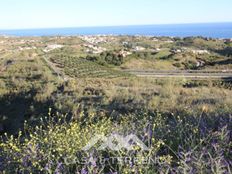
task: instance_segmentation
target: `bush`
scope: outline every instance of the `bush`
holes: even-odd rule
[[[98,63],[98,64],[103,65],[109,64],[111,65],[120,66],[123,62],[123,57],[122,55],[111,52],[103,52],[105,53],[101,53],[100,56],[92,56],[88,55],[86,58],[87,60]]]
[[[108,52],[104,54],[101,54],[101,55],[105,61],[109,64],[115,65],[116,66],[120,66],[123,62],[123,56],[121,55],[109,52]]]
[[[0,170],[9,173],[114,173],[132,173],[209,173],[222,174],[231,172],[231,153],[230,149],[231,145],[230,127],[228,117],[222,117],[219,119],[204,116],[204,109],[202,113],[199,117],[182,117],[171,115],[167,116],[156,113],[141,113],[137,115],[131,115],[114,119],[105,117],[100,117],[92,113],[87,117],[81,112],[77,121],[60,114],[54,115],[50,115],[41,121],[41,125],[34,128],[25,123],[25,130],[16,137],[5,135],[0,146]],[[87,151],[82,150],[88,143],[96,134],[106,136],[113,133],[119,133],[123,135],[135,134],[150,149],[147,151],[142,151],[140,146],[129,141],[134,145],[132,150],[128,151],[125,147],[118,151],[108,149],[99,150],[96,148],[102,145],[97,143],[94,147]],[[117,161],[108,161],[103,164],[98,159],[108,159],[111,157],[117,158]],[[126,159],[129,157],[128,163],[121,163],[118,159]],[[153,159],[151,163],[144,163],[148,159]],[[80,159],[85,159],[83,164]],[[129,161],[136,158],[136,161]]]

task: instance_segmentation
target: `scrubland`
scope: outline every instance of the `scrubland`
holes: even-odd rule
[[[106,42],[90,43],[81,37],[2,38],[3,42],[0,46],[0,128],[1,135],[0,150],[0,171],[4,173],[133,173],[211,173],[219,174],[231,173],[232,141],[231,137],[232,123],[232,84],[230,80],[212,79],[162,78],[137,77],[122,70],[139,69],[168,70],[231,70],[231,44],[220,40],[200,38],[159,38],[158,42],[155,38],[122,36],[107,36]],[[134,144],[134,149],[129,151],[123,147],[119,152],[108,148],[104,150],[97,150],[98,144],[87,151],[81,150],[97,133],[106,136],[116,133],[125,136],[131,134],[135,135],[150,149],[144,152],[138,145]],[[102,53],[94,54],[88,52],[87,44],[108,49]],[[48,45],[56,45],[64,46],[44,53]],[[190,50],[208,50],[209,54],[195,54]],[[100,159],[107,159],[116,158],[116,162],[109,160],[104,163],[100,163]],[[118,53],[123,50],[132,53],[125,56]],[[126,163],[121,164],[119,158],[129,158]],[[146,49],[141,51],[136,51],[136,45]],[[154,160],[148,164],[147,159]],[[181,49],[186,48],[189,52]]]

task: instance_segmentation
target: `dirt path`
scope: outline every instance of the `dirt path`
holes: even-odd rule
[[[43,58],[43,59],[49,67],[58,77],[58,78],[63,80],[66,81],[70,78],[69,77],[65,77],[67,76],[63,74],[54,64],[50,62],[46,56],[41,57]]]

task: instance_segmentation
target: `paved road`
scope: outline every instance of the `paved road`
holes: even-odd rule
[[[225,70],[221,71],[215,70],[188,70],[190,71],[184,70],[177,70],[169,71],[159,70],[161,71],[155,70],[124,70],[125,72],[130,73],[139,77],[145,77],[162,78],[181,77],[195,79],[232,79],[232,70]]]

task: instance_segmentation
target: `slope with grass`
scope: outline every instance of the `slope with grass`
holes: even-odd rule
[[[232,163],[231,145],[232,82],[228,80],[219,79],[193,80],[185,78],[163,78],[137,77],[124,72],[139,69],[158,72],[162,70],[168,71],[196,73],[209,72],[218,72],[225,73],[231,66],[230,45],[223,41],[204,38],[179,38],[128,36],[91,36],[87,37],[46,37],[24,38],[0,38],[5,43],[0,46],[1,51],[0,57],[0,131],[1,135],[0,148],[0,173],[121,173],[208,173],[223,174],[231,173]],[[113,133],[118,133],[124,136],[135,134],[148,147],[150,151],[143,151],[136,145],[131,152],[124,149],[117,151],[108,150],[98,151],[98,143],[89,151],[82,150],[95,134],[102,134],[107,137]],[[109,157],[132,158],[136,160],[123,165],[118,161],[109,161],[104,165],[100,165],[99,158],[109,159]],[[90,48],[99,49],[99,47],[107,49],[101,53],[90,53]],[[192,50],[202,50],[207,49],[210,54],[194,54]],[[144,159],[149,158],[155,159],[155,163],[144,163]],[[58,44],[63,46],[49,51],[45,48],[51,47]],[[86,158],[88,163],[78,163],[78,159]],[[130,53],[125,56],[119,54]],[[66,162],[71,159],[72,164]],[[59,79],[59,73],[63,78]]]

